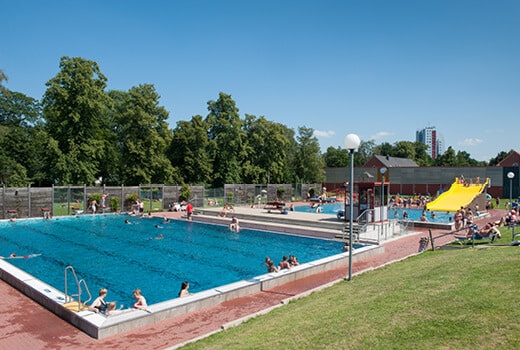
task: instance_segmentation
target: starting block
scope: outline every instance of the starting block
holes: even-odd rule
[[[17,214],[17,210],[7,210],[8,217],[11,218],[15,218]]]

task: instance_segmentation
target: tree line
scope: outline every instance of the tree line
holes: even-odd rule
[[[168,184],[200,184],[213,187],[221,187],[227,183],[318,183],[324,181],[324,167],[346,166],[350,163],[347,149],[329,147],[323,155],[313,129],[303,126],[297,128],[297,132],[280,123],[269,121],[265,117],[246,114],[243,120],[231,95],[220,92],[218,99],[207,102],[207,116],[195,115],[189,120],[180,120],[172,130],[167,121],[169,113],[160,103],[160,96],[151,83],[132,87],[127,91],[107,90],[107,80],[96,62],[79,57],[61,57],[58,73],[46,83],[46,90],[41,100],[7,89],[3,84],[8,78],[0,69],[0,176],[2,184],[8,186],[36,186],[93,184],[97,181],[107,185]],[[442,155],[433,161],[426,152],[426,146],[417,142],[400,141],[392,145],[387,143],[377,145],[372,141],[362,141],[355,158],[356,165],[362,165],[375,154],[409,158],[424,166],[432,165],[483,166],[488,164],[473,160],[467,152],[456,152],[451,147]],[[501,152],[491,163],[499,161],[509,153]]]

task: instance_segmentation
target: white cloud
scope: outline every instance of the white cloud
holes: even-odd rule
[[[371,136],[370,139],[373,140],[378,140],[392,135],[392,133],[384,131],[383,131],[376,133],[377,134]]]
[[[476,138],[466,138],[461,142],[457,143],[460,145],[465,146],[476,146],[482,143],[483,141],[483,140]]]
[[[314,130],[314,136],[318,137],[322,137],[329,138],[335,136],[335,132],[330,130],[328,131],[326,131]]]

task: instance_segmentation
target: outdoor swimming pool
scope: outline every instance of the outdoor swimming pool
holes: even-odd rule
[[[19,255],[42,254],[31,259],[11,259],[7,261],[59,290],[64,291],[64,268],[68,265],[73,266],[79,278],[85,280],[93,296],[97,297],[98,289],[105,286],[108,290],[107,300],[130,306],[133,302],[132,291],[137,288],[141,289],[149,304],[154,304],[177,297],[181,282],[185,280],[190,281],[190,292],[194,293],[241,280],[246,280],[266,273],[266,268],[262,263],[267,255],[277,263],[283,255],[295,254],[301,263],[308,262],[341,253],[342,243],[337,241],[316,239],[262,231],[244,229],[239,233],[231,233],[227,227],[173,219],[170,223],[164,223],[158,218],[139,218],[122,215],[87,215],[77,217],[66,217],[49,220],[36,219],[0,222],[0,255],[7,256],[12,253]],[[69,292],[78,289],[69,277]],[[127,217],[132,224],[123,223]],[[161,233],[164,239],[155,239]]]
[[[423,209],[413,208],[391,208],[389,210],[388,217],[390,220],[395,219],[403,219],[403,211],[406,211],[408,215],[408,220],[413,221],[419,221],[422,214]],[[432,212],[427,212],[427,218],[429,222],[438,223],[449,223],[453,221],[453,213],[441,212],[435,212],[435,217],[432,217]],[[337,203],[325,203],[321,205],[322,210],[321,214],[337,215],[338,211],[344,211],[344,204],[336,202]],[[316,209],[311,207],[310,205],[306,205],[302,206],[296,206],[294,211],[301,212],[315,213]]]

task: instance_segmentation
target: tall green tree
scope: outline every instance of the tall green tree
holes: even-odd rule
[[[121,179],[123,183],[132,185],[141,184],[162,183],[169,184],[173,183],[175,171],[171,163],[167,157],[166,152],[172,140],[172,133],[167,124],[168,113],[165,108],[159,105],[160,97],[152,84],[142,84],[129,90],[124,101],[124,105],[120,106],[119,123],[120,130],[119,134],[121,147]]]
[[[413,160],[420,166],[430,166],[433,164],[433,160],[426,150],[428,150],[428,146],[423,143],[417,141],[413,143],[414,147],[415,153]]]
[[[326,167],[344,167],[348,166],[349,151],[340,147],[335,148],[333,147],[328,147],[323,157],[324,163]]]
[[[26,186],[32,183],[31,161],[39,155],[31,150],[31,146],[36,142],[35,138],[34,129],[35,125],[41,124],[40,117],[40,107],[38,101],[21,93],[2,88],[0,91],[0,177],[3,183],[10,186]]]
[[[356,152],[355,156],[354,161],[355,166],[362,166],[375,155],[375,145],[374,141],[370,140],[371,141],[365,141],[361,140],[360,144],[357,151]]]
[[[379,145],[376,146],[374,150],[375,153],[373,154],[384,156],[394,156],[394,146],[391,144],[387,142],[384,142]]]
[[[440,166],[459,166],[457,159],[455,150],[450,146],[449,146],[447,150],[441,155],[438,156],[435,160],[435,165]]]
[[[239,110],[236,106],[235,102],[230,95],[221,92],[217,101],[208,101],[208,109],[209,113],[206,118],[206,122],[208,126],[208,136],[210,143],[208,148],[210,156],[212,160],[213,175],[212,184],[216,187],[221,187],[227,183],[238,183],[242,182],[241,174],[242,172],[241,166],[243,162],[245,149],[244,144],[245,133],[242,127],[243,123],[239,116]]]
[[[459,150],[456,155],[456,158],[458,166],[470,166],[475,167],[480,166],[484,166],[487,164],[484,162],[480,162],[472,158],[468,152]]]
[[[191,184],[206,184],[210,182],[212,171],[211,164],[207,150],[209,142],[207,132],[208,128],[202,116],[198,115],[191,118],[191,121],[178,121],[176,127],[173,131],[173,139],[169,148],[168,156],[173,165],[178,171],[182,183]]]
[[[101,162],[105,153],[106,122],[106,106],[112,102],[105,92],[107,79],[102,73],[96,62],[77,57],[72,58],[64,56],[60,62],[60,70],[57,75],[46,83],[47,89],[42,100],[44,117],[46,121],[46,130],[57,142],[61,153],[60,158],[56,160],[54,179],[59,184],[92,184],[100,175]]]
[[[291,142],[287,137],[285,126],[281,124],[269,121],[264,116],[258,117],[251,115],[246,115],[244,128],[246,135],[244,146],[246,153],[242,166],[243,174],[242,173],[243,182],[256,184],[269,182],[276,183],[282,183],[288,180],[288,152],[290,148]]]
[[[325,178],[324,169],[324,163],[320,153],[320,148],[318,140],[314,135],[314,130],[311,128],[303,127],[299,127],[298,130],[297,142],[298,146],[297,152],[297,156],[294,160],[294,171],[299,182],[306,183],[314,183],[323,182]]]
[[[395,143],[394,147],[394,151],[392,155],[392,156],[397,157],[411,159],[415,159],[415,147],[413,142],[407,141],[399,141]]]
[[[496,166],[512,152],[514,152],[514,150],[510,150],[509,152],[503,151],[499,152],[496,157],[490,159],[489,162],[489,166]]]

